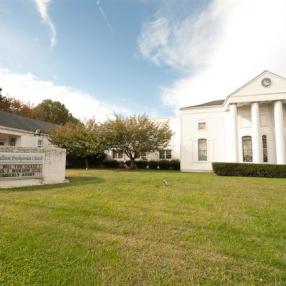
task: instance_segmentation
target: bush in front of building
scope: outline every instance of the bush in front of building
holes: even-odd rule
[[[180,170],[180,161],[176,159],[172,159],[174,160],[160,160],[158,163],[160,169],[163,170]]]
[[[136,168],[141,169],[146,169],[148,166],[150,170],[151,169],[156,170],[156,169],[165,170],[179,170],[180,168],[180,162],[181,161],[173,159],[175,160],[161,160],[157,161],[153,160],[150,161],[142,160],[135,161],[135,164]],[[124,163],[129,167],[130,167],[131,161],[129,160]]]
[[[136,161],[136,163],[135,163],[137,168],[142,169],[146,169],[148,165],[148,161],[144,160],[138,160],[140,161]]]
[[[170,169],[175,170],[180,170],[180,160],[176,159],[174,159],[170,161]]]
[[[212,165],[214,173],[221,176],[238,176],[259,177],[282,178],[286,178],[286,165],[261,164],[247,163],[231,163],[217,162],[213,162]]]
[[[130,168],[131,164],[131,162],[132,161],[129,160],[125,161],[125,167],[126,167]]]
[[[146,169],[148,165],[148,161],[144,160],[137,160],[139,161],[135,161],[135,168],[142,169]],[[129,160],[125,162],[126,165],[129,169],[131,166],[131,161]]]
[[[149,169],[158,169],[158,161],[152,160],[148,162]]]
[[[66,168],[86,168],[86,166],[85,159],[71,154],[67,154],[66,161]],[[99,154],[96,156],[91,156],[87,157],[89,164],[89,168],[97,168],[101,166],[103,161],[106,160],[106,154]]]
[[[162,170],[169,170],[171,167],[170,161],[168,160],[160,160],[158,164],[161,171]]]
[[[125,163],[119,161],[113,160],[106,160],[102,162],[102,166],[105,168],[123,168],[123,164]]]

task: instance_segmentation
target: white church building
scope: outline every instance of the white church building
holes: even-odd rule
[[[194,106],[180,108],[180,126],[181,130],[180,141],[180,149],[181,171],[208,171],[212,170],[212,162],[249,162],[267,164],[286,164],[285,135],[286,129],[285,125],[286,121],[285,115],[286,97],[286,79],[269,71],[265,71],[228,96],[226,99],[214,101]]]

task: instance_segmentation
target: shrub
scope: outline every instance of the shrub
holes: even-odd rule
[[[108,168],[118,168],[123,167],[123,163],[115,160],[106,160],[102,162],[103,167]]]
[[[105,159],[106,161],[106,154],[97,154],[99,155],[95,156],[88,157],[89,164],[90,168],[96,168],[100,166]]]
[[[66,159],[66,168],[85,168],[85,163],[83,158],[77,157],[70,154],[67,154]]]
[[[180,160],[174,159],[170,161],[170,168],[173,170],[180,170]]]
[[[158,169],[158,161],[157,161],[152,160],[148,162],[149,169]]]
[[[286,165],[261,164],[245,163],[221,163],[215,162],[213,163],[212,164],[213,170],[215,174],[223,176],[239,176],[260,177],[283,178],[286,178]]]
[[[125,166],[128,166],[126,167],[131,168],[131,160],[129,160],[125,162]],[[138,163],[137,165],[138,161],[134,161],[134,165],[133,169],[139,168],[138,167]]]
[[[160,169],[163,170],[169,170],[171,166],[170,161],[166,160],[160,160],[158,164]]]
[[[136,161],[136,163],[135,163],[138,168],[141,169],[146,169],[148,165],[148,162],[145,160],[138,160],[140,161]]]
[[[131,163],[131,162],[132,161],[129,160],[125,161],[125,165],[128,167],[130,167]]]
[[[69,168],[85,168],[85,159],[71,154],[67,154],[66,161],[66,167]],[[101,166],[103,162],[106,158],[106,154],[99,154],[95,156],[91,156],[87,157],[88,161],[89,168],[96,168]]]

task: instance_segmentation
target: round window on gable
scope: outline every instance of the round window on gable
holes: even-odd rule
[[[262,86],[265,87],[266,87],[266,88],[271,86],[272,82],[270,78],[263,78],[261,82]]]

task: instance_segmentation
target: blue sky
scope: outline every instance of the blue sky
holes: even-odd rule
[[[44,80],[49,80],[61,85],[73,87],[95,95],[100,101],[111,102],[116,105],[123,106],[135,112],[157,113],[163,115],[172,114],[172,108],[163,104],[160,99],[160,87],[167,84],[178,77],[178,71],[166,66],[157,66],[145,60],[140,54],[137,41],[144,21],[149,21],[160,7],[160,1],[108,0],[98,2],[94,0],[58,0],[51,1],[48,8],[50,17],[56,29],[56,43],[54,47],[50,46],[50,32],[48,26],[43,23],[33,1],[25,0],[1,0],[0,4],[1,22],[0,32],[10,34],[9,48],[1,47],[0,54],[1,67],[17,73],[31,73]],[[101,15],[98,3],[103,10],[108,20]],[[190,9],[194,6],[191,2]]]
[[[75,115],[84,118],[94,116],[100,119],[114,111],[126,114],[137,113],[146,113],[154,116],[175,114],[180,106],[202,102],[208,100],[224,98],[230,92],[258,73],[267,68],[279,73],[286,71],[278,57],[283,55],[286,41],[282,30],[277,29],[284,21],[281,12],[285,7],[284,0],[274,0],[269,8],[269,1],[261,0],[208,0],[100,0],[0,0],[0,85],[8,94],[36,104],[47,97],[64,102]],[[272,45],[265,45],[263,32],[272,30],[270,40],[280,45],[270,54]],[[270,17],[271,22],[270,27],[265,25],[265,17]],[[246,49],[240,44],[246,40],[250,47]],[[244,24],[234,19],[244,16]],[[256,11],[255,22],[252,11]],[[223,77],[225,84],[218,80]],[[259,45],[261,52],[256,52]],[[257,12],[257,4],[261,8]],[[278,43],[277,36],[281,36]],[[231,36],[233,31],[236,37]]]

